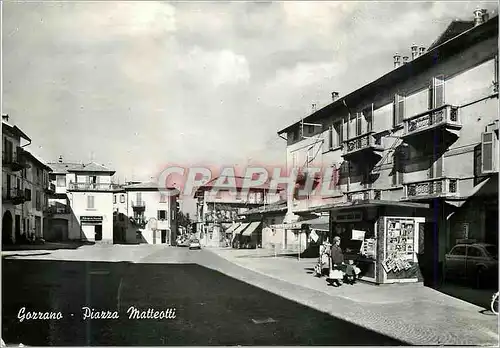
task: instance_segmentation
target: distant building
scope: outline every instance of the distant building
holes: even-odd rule
[[[103,243],[113,243],[113,199],[114,193],[119,187],[111,182],[115,171],[93,162],[88,164],[74,163],[64,163],[61,157],[59,162],[48,164],[53,170],[50,176],[52,181],[55,185],[55,194],[48,200],[52,211],[51,232],[50,239],[57,240],[80,240]]]

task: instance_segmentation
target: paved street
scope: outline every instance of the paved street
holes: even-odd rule
[[[295,260],[273,262],[271,258],[253,258],[236,250],[190,251],[184,248],[142,245],[138,246],[87,246],[74,250],[60,250],[53,252],[10,257],[4,252],[3,267],[3,337],[6,342],[33,345],[248,345],[298,345],[302,344],[321,345],[466,344],[497,344],[496,317],[480,314],[479,308],[442,295],[427,299],[421,290],[409,287],[396,289],[372,287],[364,284],[338,289],[325,286],[324,281],[306,274],[307,278],[299,278]],[[129,320],[125,311],[131,306],[146,309],[176,308],[176,318],[169,320]],[[19,323],[17,316],[19,309],[24,306],[35,311],[60,310],[66,317],[59,321],[35,321]],[[81,309],[84,305],[100,310],[120,310],[120,319],[82,321]],[[301,273],[311,260],[303,260]],[[250,264],[257,265],[261,269],[251,270]]]

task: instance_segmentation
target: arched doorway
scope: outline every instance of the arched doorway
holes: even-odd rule
[[[2,244],[11,244],[13,243],[12,236],[12,230],[13,220],[12,215],[10,211],[6,211],[3,216],[2,223]]]

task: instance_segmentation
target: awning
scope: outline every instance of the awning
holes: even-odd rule
[[[235,235],[239,234],[250,224],[248,223],[243,223],[235,229],[233,233]]]
[[[225,233],[231,233],[235,231],[241,224],[242,223],[236,223],[234,224],[227,229],[226,229]]]
[[[314,219],[308,220],[301,222],[305,225],[309,225],[311,229],[313,229],[321,231],[329,231],[329,216],[322,216]]]
[[[422,203],[404,202],[395,201],[375,200],[369,200],[365,201],[355,202],[337,203],[329,204],[313,208],[311,211],[318,213],[320,212],[344,210],[366,208],[369,208],[383,206],[391,206],[411,208],[420,209],[425,209],[429,208],[429,204]]]
[[[261,222],[253,222],[248,226],[249,227],[245,229],[242,234],[244,236],[251,236],[254,231],[261,225]]]
[[[445,201],[446,203],[454,206],[459,208],[463,206],[467,201],[470,197],[476,196],[480,194],[483,188],[485,188],[484,192],[485,191],[492,191],[491,188],[486,186],[491,180],[491,178],[488,178],[483,181],[474,187],[468,195],[459,200],[447,200]],[[498,181],[497,180],[496,185],[498,185]]]

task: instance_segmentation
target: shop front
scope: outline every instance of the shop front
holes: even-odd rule
[[[85,239],[89,241],[104,242],[103,237],[103,216],[81,216],[80,218],[81,226]]]
[[[330,239],[338,235],[341,239],[341,247],[344,251],[346,261],[352,260],[361,270],[360,279],[377,284],[412,282],[418,282],[422,280],[418,259],[419,252],[423,251],[423,231],[426,220],[424,209],[428,208],[426,204],[391,202],[386,203],[380,201],[372,203],[356,204],[350,206],[334,207],[330,208]]]

